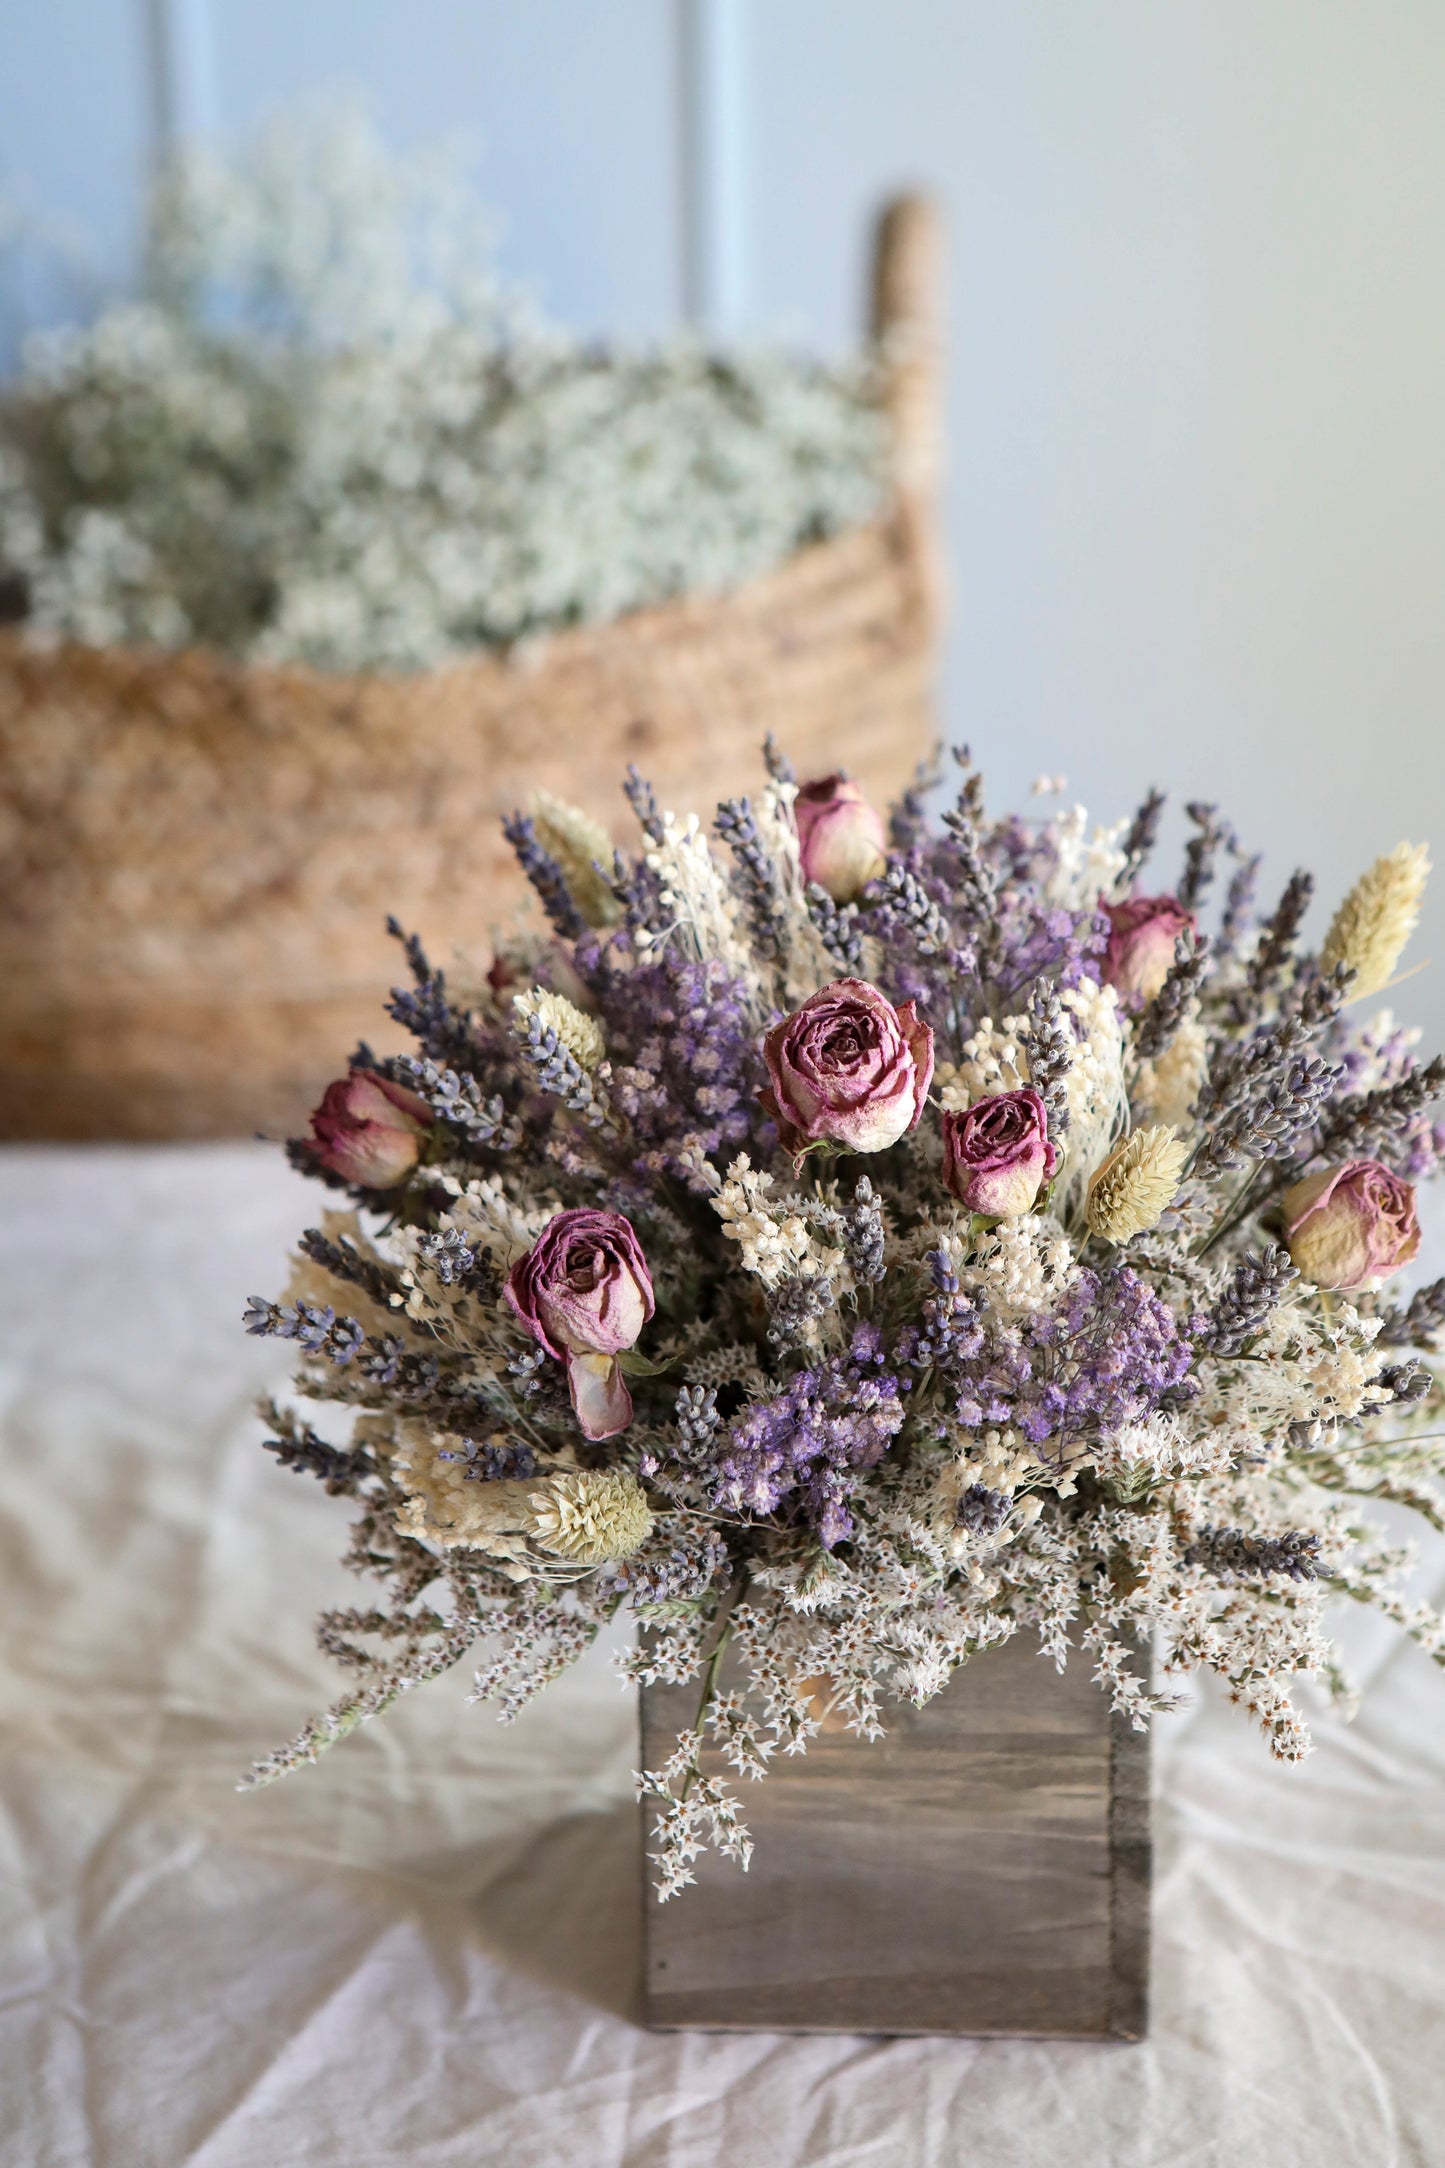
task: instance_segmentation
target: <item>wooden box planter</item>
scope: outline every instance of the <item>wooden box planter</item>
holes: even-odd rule
[[[1026,2035],[1136,2040],[1146,2031],[1150,1870],[1148,1737],[1118,1718],[1078,1657],[1061,1676],[1023,1634],[972,1661],[922,1710],[893,1706],[885,1740],[868,1744],[831,1719],[803,1756],[777,1758],[761,1783],[738,1785],[755,1850],[747,1873],[708,1852],[695,1863],[696,1883],[663,1906],[647,1891],[645,1996],[653,2027],[782,2031]],[[695,1685],[642,1690],[643,1767],[658,1767],[696,1711]],[[719,1755],[708,1750],[703,1768],[727,1776]]]
[[[932,503],[936,429],[936,233],[925,206],[904,201],[885,214],[877,253],[875,317],[892,353],[887,399],[896,441],[896,498],[887,516],[801,552],[772,574],[719,598],[688,599],[552,638],[529,662],[485,656],[425,676],[344,675],[240,665],[204,651],[31,650],[19,632],[0,633],[0,1137],[159,1138],[293,1131],[359,1035],[389,1045],[379,1006],[399,964],[383,928],[388,910],[423,933],[437,962],[450,962],[453,943],[486,961],[489,929],[510,916],[521,890],[498,820],[540,786],[616,823],[626,763],[637,760],[670,806],[704,811],[757,772],[760,739],[771,728],[806,773],[844,765],[880,794],[899,784],[929,742],[937,615]]]

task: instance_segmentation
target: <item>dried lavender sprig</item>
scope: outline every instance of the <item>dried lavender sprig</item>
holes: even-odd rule
[[[885,1255],[886,1233],[881,1202],[868,1176],[859,1176],[854,1188],[852,1206],[843,1217],[844,1252],[858,1284],[875,1284],[885,1277]]]
[[[408,1398],[435,1393],[440,1379],[440,1365],[435,1357],[410,1350],[403,1339],[393,1334],[367,1335],[357,1319],[349,1316],[337,1317],[333,1307],[299,1302],[295,1306],[280,1305],[255,1295],[249,1299],[242,1321],[248,1334],[296,1340],[307,1354],[323,1356],[341,1369],[355,1363],[358,1374],[378,1386],[393,1386]]]
[[[953,949],[950,928],[941,911],[915,875],[895,860],[865,891],[865,899],[885,923],[911,936],[920,953],[925,956],[947,955]]]
[[[611,1105],[593,1077],[562,1042],[555,1028],[534,1012],[526,1021],[525,1033],[519,1036],[521,1056],[535,1067],[539,1084],[594,1127],[601,1127],[610,1119]]]
[[[1175,959],[1157,995],[1152,999],[1139,1023],[1135,1043],[1138,1056],[1144,1060],[1155,1060],[1173,1041],[1196,999],[1210,956],[1209,936],[1184,932],[1176,944]]]
[[[1264,1001],[1279,982],[1293,954],[1297,938],[1313,894],[1314,876],[1299,868],[1291,876],[1272,915],[1264,921],[1254,955],[1250,961],[1247,974],[1247,999],[1236,1003],[1239,1022],[1257,1014]]]
[[[304,1231],[299,1244],[300,1252],[335,1277],[358,1287],[384,1308],[393,1306],[393,1298],[401,1298],[401,1283],[396,1269],[360,1251],[348,1235],[334,1241],[317,1228]]]
[[[958,869],[955,893],[969,916],[991,924],[995,915],[996,877],[983,855],[978,822],[963,793],[959,805],[943,814],[943,825],[951,837],[952,855]]]
[[[1255,854],[1242,860],[1231,879],[1214,949],[1215,961],[1221,961],[1234,955],[1253,908],[1262,856]]]
[[[742,796],[720,802],[715,819],[715,831],[733,852],[745,898],[755,946],[761,954],[773,960],[782,954],[785,943],[785,920],[781,902],[777,865],[759,837],[749,798]]]
[[[955,1525],[969,1532],[986,1536],[995,1534],[1008,1518],[1012,1503],[1009,1495],[994,1490],[981,1483],[973,1483],[959,1496],[955,1510]]]
[[[675,1403],[675,1412],[678,1434],[677,1458],[686,1465],[703,1466],[710,1462],[714,1440],[722,1420],[717,1407],[717,1391],[715,1387],[685,1386],[678,1393]]]
[[[415,983],[413,989],[395,987],[386,1005],[387,1013],[420,1041],[427,1057],[442,1064],[465,1059],[475,1050],[468,1014],[453,1007],[448,998],[444,972],[431,968],[418,936],[406,934],[394,916],[387,916],[386,931],[402,945]],[[366,1047],[357,1050],[367,1067],[382,1067]]]
[[[665,839],[665,829],[658,810],[653,786],[640,773],[634,764],[629,764],[623,788],[624,792],[644,834],[654,846],[660,845]]]
[[[464,1478],[469,1481],[486,1482],[505,1480],[524,1480],[536,1474],[538,1464],[532,1448],[524,1442],[512,1441],[499,1445],[491,1441],[478,1442],[464,1437],[458,1441],[460,1450],[441,1450],[437,1457],[443,1460],[464,1462]]]
[[[467,1240],[460,1229],[451,1228],[419,1235],[416,1241],[416,1255],[433,1271],[443,1286],[464,1286],[477,1280],[496,1277],[491,1259],[486,1252]]]
[[[1429,1349],[1434,1347],[1436,1335],[1445,1329],[1445,1276],[1416,1291],[1407,1303],[1388,1307],[1383,1314],[1379,1336],[1380,1343],[1393,1346],[1419,1346]]]
[[[516,1126],[509,1123],[503,1099],[497,1093],[484,1100],[476,1077],[425,1057],[391,1056],[381,1065],[383,1072],[424,1099],[434,1114],[456,1131],[458,1136],[474,1146],[504,1149],[518,1141]]]
[[[523,872],[540,900],[550,922],[562,938],[573,941],[584,931],[585,921],[573,897],[562,867],[537,841],[534,822],[530,816],[516,812],[502,820],[503,834],[511,845]]]
[[[358,1320],[349,1316],[337,1317],[334,1307],[299,1301],[293,1306],[277,1304],[257,1295],[249,1298],[242,1319],[245,1331],[253,1336],[296,1340],[307,1354],[323,1355],[341,1367],[351,1362],[366,1343],[366,1333]]]
[[[1264,1326],[1298,1274],[1285,1248],[1274,1244],[1240,1259],[1214,1306],[1205,1326],[1195,1337],[1195,1353],[1237,1357]]]
[[[763,748],[764,759],[770,778],[775,782],[792,783],[797,780],[792,762],[780,749],[773,732],[769,731],[765,736]]]
[[[1201,1566],[1226,1582],[1279,1576],[1301,1583],[1318,1577],[1319,1534],[1307,1531],[1287,1531],[1271,1536],[1255,1536],[1235,1527],[1204,1526],[1186,1550],[1185,1557],[1189,1564]]]
[[[1414,1405],[1429,1397],[1437,1382],[1433,1372],[1423,1364],[1412,1360],[1402,1364],[1383,1366],[1372,1382],[1372,1388],[1379,1395],[1361,1411],[1365,1414],[1372,1414],[1387,1406],[1396,1407]]]
[[[1190,801],[1185,811],[1198,832],[1187,843],[1185,869],[1178,891],[1178,901],[1184,909],[1196,910],[1213,882],[1219,848],[1232,840],[1232,829],[1218,818],[1218,805],[1201,801]]]
[[[1156,845],[1162,812],[1167,801],[1166,794],[1152,787],[1136,812],[1123,841],[1124,862],[1115,886],[1120,893],[1128,892]]]
[[[1192,1172],[1205,1177],[1235,1168],[1245,1159],[1276,1159],[1285,1156],[1300,1133],[1315,1127],[1343,1070],[1307,1051],[1318,1030],[1339,1011],[1346,982],[1337,974],[1304,987],[1297,1010],[1243,1042],[1225,1042],[1212,1061],[1197,1103],[1197,1117],[1207,1132],[1192,1162]]]
[[[1067,1082],[1077,1045],[1055,989],[1044,981],[1037,981],[1030,994],[1030,1019],[1023,1033],[1032,1087],[1044,1102],[1050,1136],[1057,1139],[1067,1131],[1070,1120],[1067,1095]]]
[[[836,1306],[836,1288],[830,1274],[819,1274],[811,1278],[785,1278],[766,1297],[769,1317],[766,1337],[776,1347],[783,1348],[803,1341],[808,1335],[808,1328]]]
[[[1320,1131],[1319,1151],[1336,1156],[1343,1152],[1359,1156],[1380,1149],[1409,1129],[1419,1114],[1445,1094],[1445,1056],[1436,1056],[1428,1063],[1412,1069],[1405,1077],[1367,1093],[1345,1095],[1333,1105]]]
[[[264,1411],[277,1434],[263,1440],[263,1449],[275,1455],[281,1465],[298,1473],[307,1473],[320,1480],[330,1495],[356,1495],[361,1483],[376,1472],[376,1463],[364,1447],[340,1447],[329,1444],[291,1411],[279,1409],[273,1402]]]
[[[965,742],[951,748],[951,756],[955,764],[962,772],[964,778],[959,790],[956,808],[976,825],[981,824],[984,814],[984,780],[982,772],[974,766],[970,746]]]
[[[906,852],[921,840],[927,832],[927,798],[938,786],[942,777],[943,744],[940,740],[933,748],[929,756],[916,767],[913,781],[889,812],[889,840],[895,851]]]
[[[855,902],[839,906],[818,883],[809,883],[806,893],[808,915],[827,951],[846,972],[855,973],[861,969],[863,961],[863,937],[859,911]]]

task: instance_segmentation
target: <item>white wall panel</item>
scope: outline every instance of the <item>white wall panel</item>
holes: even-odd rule
[[[926,0],[770,0],[752,13],[753,312],[834,337],[856,322],[861,220],[880,191],[919,179],[943,197],[952,231],[949,530],[955,583],[947,695],[951,727],[972,737],[1011,800],[1037,771],[1062,771],[1099,811],[1124,806],[1151,776],[1178,794],[1221,796],[1248,834],[1268,844],[1271,879],[1311,862],[1331,890],[1402,833],[1434,836],[1445,861],[1445,424],[1445,11],[1433,0],[1393,0],[1380,8],[1231,0],[1079,7],[1073,0],[1016,0],[1007,8]],[[1438,959],[1398,1000],[1445,1038],[1445,872],[1416,953]]]
[[[72,228],[100,279],[124,277],[131,262],[138,192],[143,180],[150,139],[149,87],[140,0],[0,0],[0,188],[15,195],[54,224]],[[21,270],[7,255],[0,280],[0,368],[11,360],[16,338],[29,324],[52,315],[67,302],[67,294],[31,262]]]
[[[478,143],[478,188],[505,220],[503,260],[511,270],[538,283],[545,303],[562,321],[629,336],[659,330],[676,319],[680,293],[674,21],[670,0],[371,0],[306,0],[211,0],[221,125],[247,124],[272,105],[329,84],[361,89],[388,135],[400,146],[461,130]]]

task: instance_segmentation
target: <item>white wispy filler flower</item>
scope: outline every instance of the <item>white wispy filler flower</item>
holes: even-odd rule
[[[737,1244],[742,1268],[757,1277],[766,1288],[775,1288],[788,1278],[814,1279],[838,1264],[842,1253],[816,1247],[807,1221],[792,1208],[791,1200],[773,1198],[774,1176],[753,1168],[747,1155],[742,1155],[728,1167],[726,1182],[710,1202],[722,1221],[724,1237]]]
[[[567,996],[538,986],[513,996],[512,1009],[519,1029],[524,1035],[534,1018],[545,1030],[555,1030],[559,1044],[586,1070],[595,1072],[606,1056],[606,1044],[602,1029],[596,1018],[579,1009]]]
[[[151,211],[145,294],[106,305],[92,323],[37,335],[0,416],[0,569],[23,581],[36,638],[210,646],[249,659],[340,670],[432,668],[480,648],[507,648],[685,594],[716,594],[775,567],[803,544],[876,517],[889,497],[889,440],[873,357],[813,362],[775,344],[716,356],[690,334],[637,350],[600,350],[551,325],[495,272],[495,232],[456,156],[396,157],[360,110],[311,102],[266,124],[234,154],[187,147],[168,164]]]
[[[1156,1226],[1175,1197],[1190,1148],[1169,1127],[1151,1126],[1136,1131],[1121,1143],[1091,1178],[1086,1203],[1086,1219],[1091,1232],[1108,1242],[1119,1246]]]
[[[638,1684],[696,1682],[696,1716],[638,1781],[653,1810],[657,1894],[684,1889],[701,1846],[744,1861],[751,1843],[732,1784],[807,1748],[826,1710],[867,1740],[1009,1635],[1028,1632],[1055,1665],[1082,1661],[1124,1718],[1142,1725],[1202,1666],[1287,1760],[1309,1745],[1292,1689],[1312,1673],[1346,1706],[1351,1692],[1328,1636],[1327,1600],[1348,1592],[1445,1663],[1445,1624],[1403,1592],[1404,1553],[1368,1516],[1381,1500],[1445,1526],[1440,1389],[1425,1361],[1445,1343],[1445,1281],[1391,1299],[1381,1282],[1418,1247],[1414,1186],[1445,1160],[1444,1073],[1389,1016],[1353,1023],[1342,986],[1299,945],[1308,881],[1297,876],[1271,914],[1254,918],[1254,864],[1214,806],[1197,805],[1176,896],[1148,873],[1163,801],[1152,791],[1131,823],[1093,833],[1080,813],[992,818],[971,765],[945,821],[930,821],[925,776],[890,812],[891,866],[845,903],[804,882],[794,807],[838,802],[832,779],[799,779],[770,744],[767,783],[723,801],[716,822],[664,813],[641,776],[626,787],[642,835],[615,868],[626,914],[599,933],[583,905],[601,833],[548,800],[508,829],[553,930],[528,944],[510,935],[468,999],[407,940],[415,988],[392,996],[417,1054],[372,1057],[326,1093],[296,1164],[351,1188],[351,1210],[312,1218],[284,1301],[251,1300],[247,1326],[296,1343],[297,1401],[270,1411],[272,1452],[352,1505],[351,1563],[371,1578],[365,1610],[327,1613],[321,1639],[348,1669],[347,1697],[257,1770],[257,1782],[314,1757],[419,1680],[485,1646],[473,1693],[511,1716],[614,1622],[645,1624],[621,1667]],[[1396,857],[1351,899],[1353,955],[1395,953],[1424,862]],[[998,1218],[964,1194],[963,1163],[1006,1179],[1044,1138],[1062,1159],[1029,1208]],[[1151,990],[1139,943],[1194,923],[1188,967]],[[397,1116],[407,1150],[367,1151],[366,1122]],[[1158,1683],[1136,1661],[1141,1641],[1161,1651]]]
[[[1321,965],[1327,972],[1342,964],[1355,974],[1350,987],[1351,998],[1376,993],[1391,981],[1407,943],[1417,926],[1430,868],[1428,846],[1403,843],[1375,861],[1341,903],[1321,949]]]
[[[583,1470],[554,1476],[527,1492],[527,1523],[538,1546],[552,1554],[587,1566],[626,1559],[632,1556],[645,1541],[653,1525],[653,1515],[642,1487],[631,1473]]]

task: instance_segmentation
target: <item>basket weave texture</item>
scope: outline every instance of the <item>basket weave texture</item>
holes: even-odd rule
[[[875,327],[888,335],[899,492],[890,516],[803,551],[772,574],[722,597],[687,599],[556,637],[529,659],[486,656],[422,676],[343,675],[238,664],[204,651],[29,649],[19,633],[0,633],[0,1133],[9,1138],[194,1138],[294,1130],[358,1036],[385,1047],[378,997],[400,962],[383,929],[388,910],[422,932],[439,963],[457,947],[485,962],[489,934],[520,902],[517,871],[498,827],[502,815],[543,787],[616,825],[620,774],[636,760],[667,805],[704,807],[754,769],[763,734],[772,729],[805,773],[845,766],[874,791],[896,786],[929,738],[937,617],[932,478],[936,468],[936,230],[928,207],[908,199],[884,214],[875,263]]]

